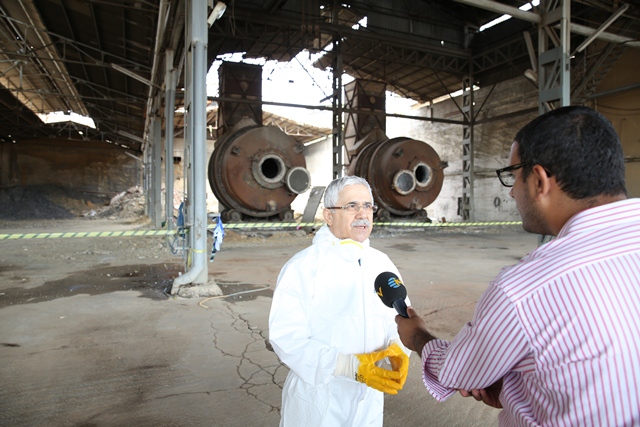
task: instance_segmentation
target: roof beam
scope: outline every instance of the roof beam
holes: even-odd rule
[[[542,24],[542,18],[538,13],[523,11],[515,7],[510,6],[491,0],[453,0],[453,1],[464,4],[495,12],[509,15],[515,18],[538,24]],[[618,35],[602,31],[597,34],[597,38],[601,39],[608,42],[618,43],[622,43],[636,48],[640,47],[640,42],[628,37]],[[570,22],[570,31],[577,34],[583,35],[588,37],[596,35],[599,30]]]
[[[533,12],[524,11],[514,7],[490,0],[453,0],[456,2],[477,7],[483,9],[498,13],[506,14],[518,19],[519,19],[538,24],[541,23],[541,16]]]

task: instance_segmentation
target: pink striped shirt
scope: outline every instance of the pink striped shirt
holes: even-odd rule
[[[472,322],[466,324],[452,342],[436,339],[425,345],[422,354],[424,383],[431,394],[440,402],[461,389],[485,388],[503,377],[503,386],[500,399],[504,409],[499,416],[500,426],[640,426],[640,199],[630,199],[586,210],[574,216],[564,225],[557,238],[531,252],[516,265],[503,269],[478,301]]]

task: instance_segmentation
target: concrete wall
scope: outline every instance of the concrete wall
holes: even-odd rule
[[[475,176],[474,187],[475,221],[501,221],[520,220],[517,211],[507,189],[501,186],[495,174],[495,169],[507,166],[509,151],[513,138],[520,127],[536,116],[538,112],[518,114],[505,119],[499,119],[475,126],[474,135]],[[463,221],[458,211],[459,199],[462,195],[462,149],[463,125],[394,118],[387,118],[387,136],[392,137],[404,136],[429,143],[449,166],[445,170],[445,178],[440,196],[426,209],[431,220],[452,222]],[[482,87],[474,93],[475,107],[478,121],[487,120],[507,114],[537,107],[537,89],[523,77],[503,82],[493,87]],[[462,121],[462,115],[458,107],[462,105],[460,97],[415,110],[406,111],[405,114],[416,115]]]
[[[591,101],[591,106],[607,117],[612,123],[621,140],[627,162],[625,166],[627,191],[631,197],[640,197],[640,75],[638,71],[640,64],[640,49],[628,48],[622,57],[617,61],[615,66],[607,75],[597,88],[596,95]]]
[[[142,176],[139,162],[125,154],[126,150],[104,142],[70,140],[66,139],[39,139],[10,143],[0,143],[0,188],[14,187],[19,186],[24,187],[42,185],[58,186],[68,190],[84,192],[111,197],[136,185],[141,185]]]
[[[630,197],[640,197],[640,74],[636,73],[640,65],[640,49],[629,48],[605,77],[598,87],[596,94],[605,94],[591,99],[587,105],[600,112],[611,121],[620,138],[626,158],[626,183]],[[519,114],[510,117],[477,125],[474,133],[475,221],[507,221],[520,219],[513,200],[508,193],[508,189],[501,186],[495,174],[495,169],[507,166],[510,147],[516,132],[539,113],[535,112]],[[462,193],[462,126],[393,118],[387,118],[387,133],[389,137],[405,136],[424,141],[431,145],[449,165],[445,172],[445,179],[441,193],[434,203],[427,208],[429,217],[436,220],[461,221],[458,211],[458,199]],[[483,87],[474,94],[478,122],[507,114],[532,108],[537,109],[538,89],[524,78],[520,77],[496,85],[495,88]],[[461,120],[461,115],[456,105],[461,105],[461,98],[435,104],[431,109],[424,107],[416,111],[406,111],[405,114]]]
[[[186,163],[184,153],[184,138],[176,138],[174,141],[173,155],[175,159],[181,159],[177,162],[174,162],[174,209],[178,209],[181,201],[184,200],[184,194],[186,190],[186,183],[184,180],[184,170]],[[207,193],[206,198],[208,212],[219,213],[219,205],[217,200],[214,195],[208,182],[207,181],[206,189]],[[207,166],[214,148],[214,140],[207,139]],[[164,167],[165,169],[164,158],[163,161],[163,183],[165,180]]]
[[[332,181],[332,149],[333,139],[331,135],[305,147],[305,157],[307,168],[311,176],[311,186],[321,186],[325,187]],[[295,212],[295,216],[302,215],[307,205],[311,190],[299,195],[292,203],[292,208]],[[316,211],[315,217],[322,222],[322,209],[323,205],[322,202]]]

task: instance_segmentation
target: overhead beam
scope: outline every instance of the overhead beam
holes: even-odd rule
[[[165,30],[170,10],[170,5],[168,0],[161,0],[161,2],[158,14],[158,23],[156,29],[156,33],[151,70],[151,83],[159,82],[159,70],[160,48],[164,39]],[[144,141],[142,147],[143,152],[148,139],[148,135],[150,131],[150,121],[153,113],[158,113],[152,111],[154,102],[154,93],[156,89],[153,84],[151,84],[148,90],[147,108],[145,118],[144,135],[143,137]]]
[[[611,33],[603,32],[598,35],[597,38],[607,42],[624,44],[633,47],[640,48],[640,41],[625,36],[621,36]],[[589,27],[578,24],[572,23],[570,27],[571,32],[589,37],[593,35],[597,30],[593,29]]]
[[[235,20],[251,24],[253,29],[257,31],[261,27],[265,28],[261,31],[266,32],[266,27],[281,30],[289,28],[294,29],[295,33],[299,33],[300,22],[297,18],[279,15],[266,15],[251,9],[236,7],[234,13]],[[453,47],[445,47],[433,44],[425,44],[422,40],[384,34],[384,41],[388,44],[431,54],[463,59],[468,59],[468,52],[462,49]],[[372,32],[355,29],[329,22],[320,21],[315,23],[320,33],[325,34],[357,39],[369,40],[375,43],[380,43],[381,36]],[[221,26],[210,31],[210,36],[227,36],[225,28]],[[242,32],[243,28],[239,27],[233,28],[237,37]],[[309,48],[309,45],[301,45],[300,48],[304,49]],[[252,36],[248,35],[247,40],[253,40]]]
[[[523,11],[515,7],[510,6],[491,0],[453,0],[453,1],[498,13],[506,14],[519,19],[537,24],[541,24],[542,20],[541,16],[535,12]],[[597,38],[608,42],[619,43],[624,43],[628,46],[639,48],[640,42],[632,38],[609,33],[603,31],[597,34]],[[589,37],[596,34],[599,30],[582,25],[571,23],[570,28],[571,32]]]
[[[630,7],[628,4],[624,4],[610,17],[591,35],[576,49],[576,52],[581,52],[595,39],[601,34]]]
[[[139,81],[148,86],[153,86],[152,82],[144,77],[132,71],[118,65],[114,63],[110,64],[112,68],[126,75]]]
[[[538,24],[541,22],[541,17],[537,14],[533,12],[524,11],[517,8],[493,1],[489,0],[453,0],[453,1],[464,4],[473,6],[490,11],[509,15],[515,18]]]

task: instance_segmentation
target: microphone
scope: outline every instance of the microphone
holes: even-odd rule
[[[408,319],[407,308],[405,301],[407,294],[406,288],[398,276],[391,272],[384,272],[379,274],[375,280],[374,286],[376,292],[386,306],[395,308],[398,314]]]

